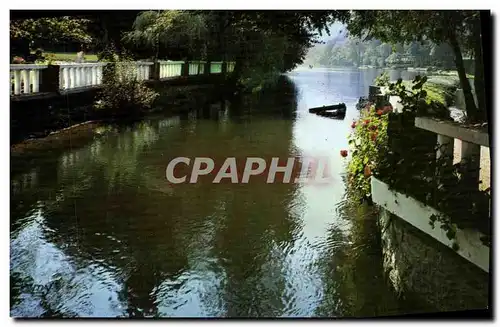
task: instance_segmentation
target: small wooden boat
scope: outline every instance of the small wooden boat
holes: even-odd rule
[[[346,107],[345,103],[340,103],[336,105],[334,105],[326,106],[310,108],[309,111],[311,113],[319,113],[319,112],[335,110],[340,111],[344,111],[344,113],[345,115]]]
[[[308,109],[310,113],[314,113],[320,116],[331,118],[340,119],[344,119],[346,114],[346,105],[343,103],[339,103],[341,104],[327,106],[312,108]]]

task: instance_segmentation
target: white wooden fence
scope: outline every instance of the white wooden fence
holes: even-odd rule
[[[185,61],[159,61],[159,77],[160,79],[181,76],[182,74],[182,69],[184,62]]]
[[[11,95],[17,95],[35,93],[39,92],[40,88],[41,78],[41,72],[48,67],[47,65],[27,64],[11,64],[10,67],[10,73],[11,77],[10,90]]]

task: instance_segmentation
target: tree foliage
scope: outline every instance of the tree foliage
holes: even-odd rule
[[[179,10],[168,10],[164,11],[146,11],[139,14],[136,19],[132,27],[132,31],[125,33],[123,39],[125,43],[130,47],[137,48],[149,49],[155,52],[155,57],[158,57],[160,50],[172,48],[182,49],[184,54],[191,58],[201,59],[205,59],[206,53],[205,41],[207,36],[207,26],[203,15]]]
[[[455,65],[459,75],[465,99],[468,118],[472,120],[484,119],[484,95],[479,95],[479,111],[476,106],[465,70],[463,58],[464,54],[474,53],[476,61],[475,74],[479,82],[479,92],[483,93],[484,87],[481,83],[483,74],[481,46],[480,19],[479,11],[453,10],[373,10],[369,11],[361,10],[352,13],[348,23],[348,28],[351,35],[367,39],[376,38],[389,43],[396,43],[418,41],[431,41],[436,44],[448,44],[453,52]]]
[[[11,40],[25,39],[36,47],[44,43],[53,44],[72,42],[84,44],[90,44],[93,40],[92,36],[89,33],[88,28],[91,21],[87,19],[68,17],[60,17],[56,18],[45,18],[33,19],[15,20],[10,22],[10,36]]]

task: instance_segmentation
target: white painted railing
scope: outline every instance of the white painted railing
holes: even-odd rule
[[[222,66],[223,62],[211,62],[210,65],[210,73],[222,73]]]
[[[53,66],[59,66],[59,90],[68,90],[102,85],[103,81],[103,69],[108,64],[103,62],[85,63],[70,63],[61,62]],[[41,79],[42,71],[48,68],[48,65],[28,64],[10,64],[10,71],[11,78],[10,89],[11,95],[15,96],[25,94],[30,94],[40,92]],[[120,79],[128,74],[142,81],[151,79],[154,62],[147,62],[138,61],[134,62],[120,62],[116,63],[116,71]],[[159,79],[182,76],[183,61],[159,61]],[[189,63],[189,75],[200,75],[205,74],[206,61],[194,61]],[[221,74],[223,62],[210,62],[210,74]],[[232,72],[235,66],[235,62],[228,62],[228,72]]]
[[[151,67],[155,64],[152,62],[145,62],[137,61],[135,62],[117,62],[115,65],[115,73],[119,80],[123,80],[125,78],[129,78],[133,79],[135,78],[140,81],[149,80],[151,76]]]
[[[200,75],[204,74],[205,69],[206,61],[191,61],[193,62],[189,62],[189,75]]]
[[[27,64],[10,64],[10,73],[11,77],[10,90],[11,95],[17,95],[35,93],[40,92],[41,75],[41,71],[47,68],[47,65]]]
[[[235,63],[236,62],[227,62],[227,72],[230,73],[234,71]]]
[[[481,153],[481,146],[489,148],[489,136],[487,132],[476,128],[469,128],[461,126],[457,123],[439,120],[434,118],[424,117],[417,117],[415,120],[415,126],[437,134],[437,143],[438,147],[437,154],[437,158],[445,158],[448,160],[447,164],[451,166],[453,162],[455,139],[461,140],[460,161],[468,163],[468,177],[477,182],[479,188],[480,165]]]
[[[62,90],[66,90],[83,87],[97,86],[102,84],[103,68],[107,63],[68,63],[66,64],[61,64],[59,71],[59,88]]]
[[[160,79],[164,78],[168,78],[180,76],[182,75],[182,69],[184,62],[185,61],[159,61],[159,77]]]
[[[154,63],[152,62],[142,62],[138,61],[133,63],[135,66],[135,71],[137,79],[141,81],[144,80],[149,80],[151,75],[151,68]]]
[[[374,203],[409,223],[448,247],[453,248],[453,242],[459,244],[458,254],[485,271],[489,272],[489,248],[482,243],[481,239],[484,235],[476,230],[455,228],[457,229],[455,240],[449,239],[445,230],[438,227],[434,228],[429,222],[429,217],[435,215],[440,216],[440,212],[405,194],[392,190],[389,185],[378,179],[372,176],[371,181],[372,198]]]

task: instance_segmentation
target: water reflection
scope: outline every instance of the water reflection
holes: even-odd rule
[[[242,96],[201,106],[185,116],[152,118],[91,141],[85,147],[47,156],[35,162],[32,168],[12,176],[11,221],[11,316],[70,316],[115,317],[226,316],[230,317],[321,316],[363,315],[378,312],[379,302],[390,303],[394,300],[381,280],[367,288],[354,287],[361,278],[375,276],[372,261],[358,264],[359,277],[349,281],[347,267],[352,258],[345,253],[351,245],[352,225],[336,211],[336,205],[343,199],[345,186],[342,178],[346,162],[338,157],[339,150],[346,147],[351,119],[357,116],[354,104],[372,81],[361,72],[292,73],[276,87],[252,96]],[[327,156],[332,164],[328,168],[334,179],[330,186],[300,184],[214,184],[208,183],[169,185],[164,178],[168,161],[179,156],[189,157],[204,156],[218,160],[229,156],[239,158],[250,157]],[[307,113],[309,107],[343,101],[349,106],[346,121],[335,121]],[[353,253],[367,254],[373,260],[380,259],[363,249]],[[384,295],[373,299],[373,292]]]

